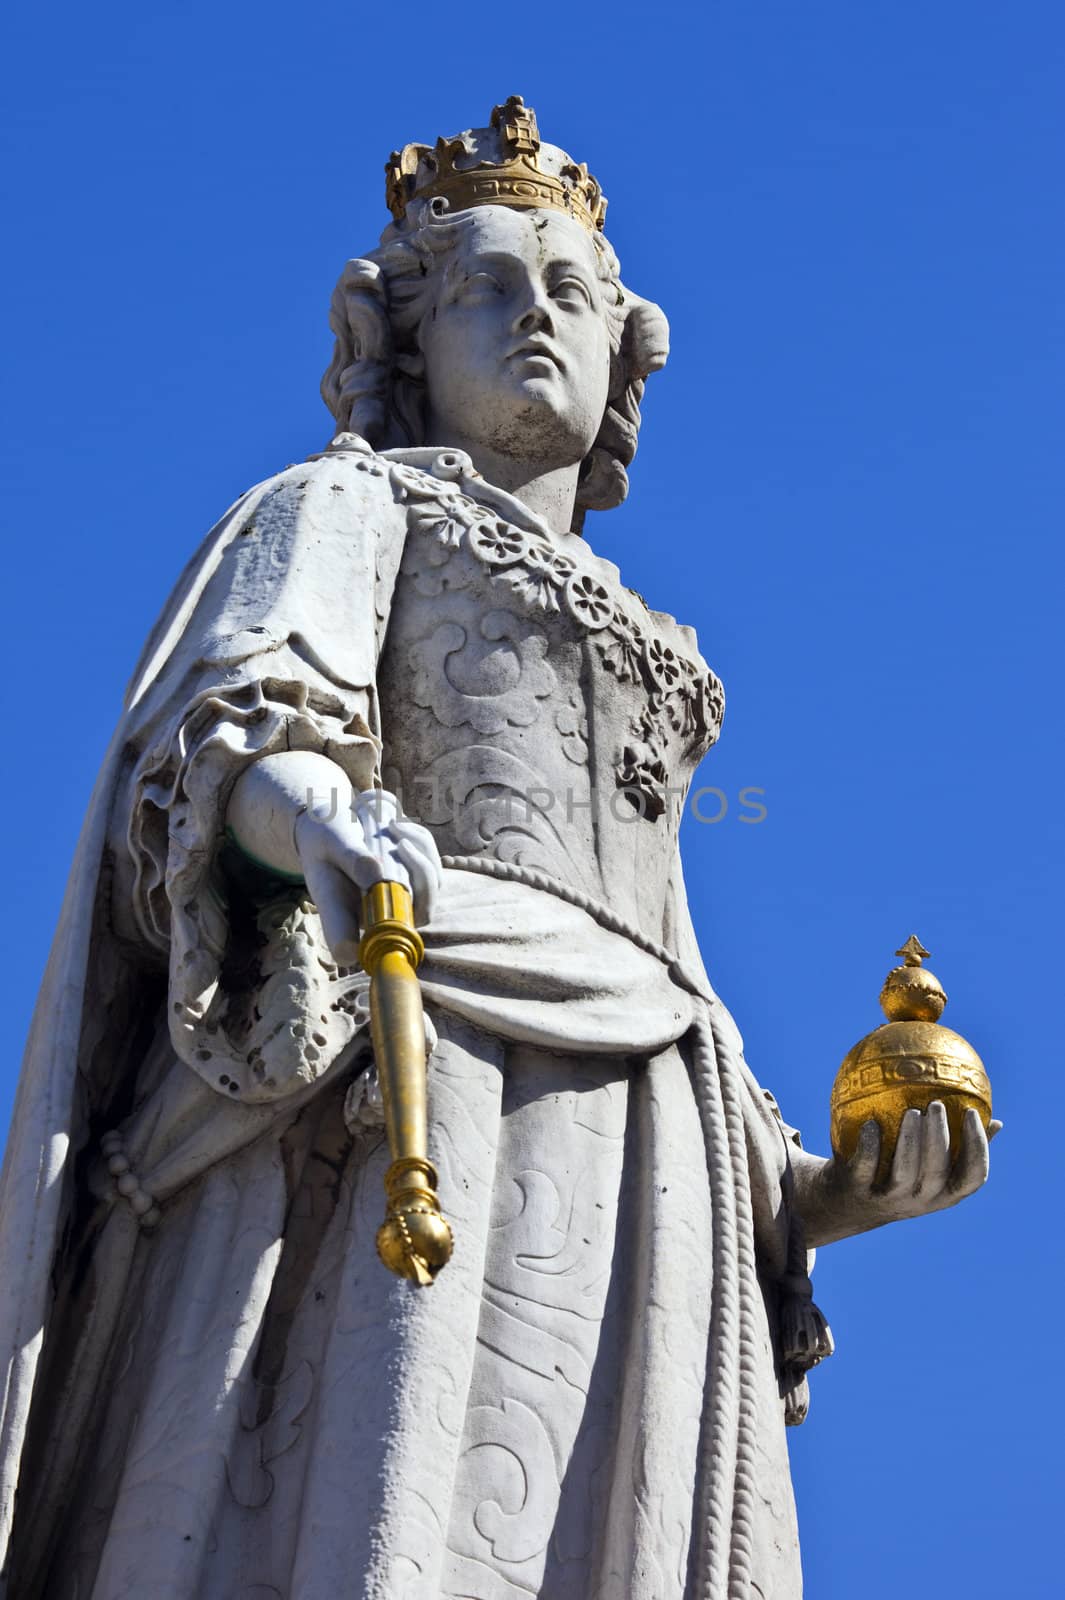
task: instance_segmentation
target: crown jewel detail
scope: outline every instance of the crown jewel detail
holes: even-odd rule
[[[555,173],[540,160],[542,144],[534,109],[525,106],[522,96],[513,96],[492,110],[490,125],[502,159],[470,162],[471,150],[464,135],[438,139],[435,147],[412,143],[393,153],[386,165],[386,201],[396,223],[402,220],[411,199],[445,198],[453,211],[492,203],[516,209],[554,209],[574,217],[592,234],[603,229],[607,204],[598,181],[589,174],[587,166],[564,158]]]

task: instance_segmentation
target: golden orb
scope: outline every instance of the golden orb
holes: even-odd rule
[[[880,1125],[882,1137],[877,1182],[887,1178],[904,1113],[910,1109],[925,1110],[932,1101],[942,1101],[947,1113],[952,1158],[958,1154],[966,1110],[975,1108],[986,1130],[992,1115],[991,1086],[980,1057],[966,1040],[938,1022],[947,998],[936,976],[920,964],[928,954],[914,935],[895,953],[904,957],[904,965],[891,970],[879,999],[888,1020],[858,1042],[845,1056],[832,1089],[830,1108],[832,1150],[839,1159],[849,1160],[856,1150],[861,1125],[872,1119]]]

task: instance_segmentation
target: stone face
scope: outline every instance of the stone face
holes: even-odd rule
[[[810,1294],[801,1208],[824,1239],[887,1219],[847,1176],[805,1156],[744,1064],[738,1033],[701,970],[676,850],[681,801],[696,764],[720,732],[724,697],[690,630],[646,606],[574,531],[586,509],[624,496],[645,377],[664,360],[665,319],[622,287],[610,246],[559,212],[485,207],[448,217],[415,200],[372,257],[348,265],[333,303],[338,352],[323,387],[343,429],[326,452],[249,490],[206,539],[151,635],[89,812],[29,1045],[4,1173],[0,1267],[6,1388],[1,1484],[9,1598],[326,1596],[679,1600],[687,1594],[791,1600],[802,1590],[783,1425],[806,1414],[805,1371],[832,1347]],[[455,1256],[427,1290],[388,1277],[373,1251],[388,1154],[368,1034],[367,977],[357,966],[359,894],[383,875],[409,883],[423,936],[431,1150]]]

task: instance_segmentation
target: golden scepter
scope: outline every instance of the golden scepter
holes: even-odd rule
[[[427,1081],[425,1018],[417,972],[425,947],[415,925],[410,880],[387,830],[396,817],[395,799],[383,791],[370,791],[356,801],[356,811],[368,844],[387,864],[390,877],[374,884],[363,894],[359,961],[370,978],[369,1004],[372,1040],[392,1162],[385,1173],[386,1217],[376,1236],[378,1253],[387,1268],[419,1285],[429,1285],[452,1254],[452,1229],[442,1214],[436,1192],[439,1177],[428,1155]]]

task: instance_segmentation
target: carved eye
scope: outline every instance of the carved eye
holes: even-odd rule
[[[591,307],[593,303],[591,292],[583,280],[573,276],[567,276],[559,281],[551,291],[551,297],[564,305],[576,306],[581,305]]]
[[[466,278],[459,290],[460,296],[465,299],[482,299],[503,293],[503,286],[495,276],[486,272],[477,272]]]

